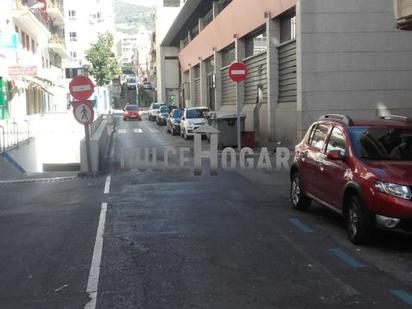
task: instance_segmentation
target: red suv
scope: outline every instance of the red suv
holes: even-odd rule
[[[351,241],[357,244],[367,243],[375,227],[406,232],[412,232],[412,124],[406,117],[398,116],[387,116],[374,120],[353,120],[347,116],[331,114],[323,116],[311,126],[303,139],[295,148],[295,156],[290,173],[291,180],[290,195],[292,204],[295,209],[306,210],[309,206],[312,199],[343,215],[347,223],[348,234]]]

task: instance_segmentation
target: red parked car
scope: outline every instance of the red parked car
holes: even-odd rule
[[[135,105],[129,104],[124,108],[123,119],[124,120],[126,121],[130,119],[142,120],[141,116],[139,112],[139,108],[138,105]]]
[[[412,232],[412,123],[406,117],[398,116],[388,116],[373,120],[353,120],[346,116],[340,115],[324,115],[310,127],[304,138],[295,148],[295,156],[290,173],[291,180],[290,195],[292,204],[295,209],[306,210],[309,206],[312,199],[343,215],[346,221],[349,238],[353,243],[360,244],[368,242],[375,227],[404,232]]]

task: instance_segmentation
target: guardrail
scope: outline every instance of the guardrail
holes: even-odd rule
[[[97,130],[101,124],[103,120],[104,116],[103,115],[99,115],[90,126],[90,135],[93,135]]]
[[[4,153],[6,151],[19,146],[21,144],[29,141],[31,137],[30,122],[27,118],[22,121],[18,122],[14,120],[8,119],[9,120],[0,121],[0,153]]]

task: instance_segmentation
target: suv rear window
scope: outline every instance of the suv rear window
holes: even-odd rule
[[[349,129],[351,138],[356,154],[360,159],[371,160],[375,160],[412,161],[412,129],[382,128],[355,127]]]
[[[324,124],[319,124],[314,127],[309,140],[309,144],[314,147],[320,150],[323,149],[326,139],[329,128],[329,126]]]

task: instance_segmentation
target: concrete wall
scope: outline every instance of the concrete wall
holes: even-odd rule
[[[102,163],[104,158],[107,145],[108,144],[110,135],[113,129],[113,127],[107,120],[103,120],[99,127],[96,131],[90,138],[90,144],[92,172],[96,173],[100,171],[102,167]],[[87,157],[86,150],[85,139],[80,140],[80,166],[81,172],[88,172]]]
[[[412,115],[412,32],[406,32],[395,29],[394,8],[392,0],[310,0],[299,0],[297,6],[298,100],[297,108],[298,138],[302,135],[309,125],[322,114],[327,112],[342,113],[355,117],[374,117],[380,108],[387,108],[391,113]]]
[[[175,47],[166,47],[160,46],[158,50],[157,57],[157,79],[158,101],[161,102],[167,102],[167,89],[179,89],[179,73],[180,75],[178,56],[179,49]]]

